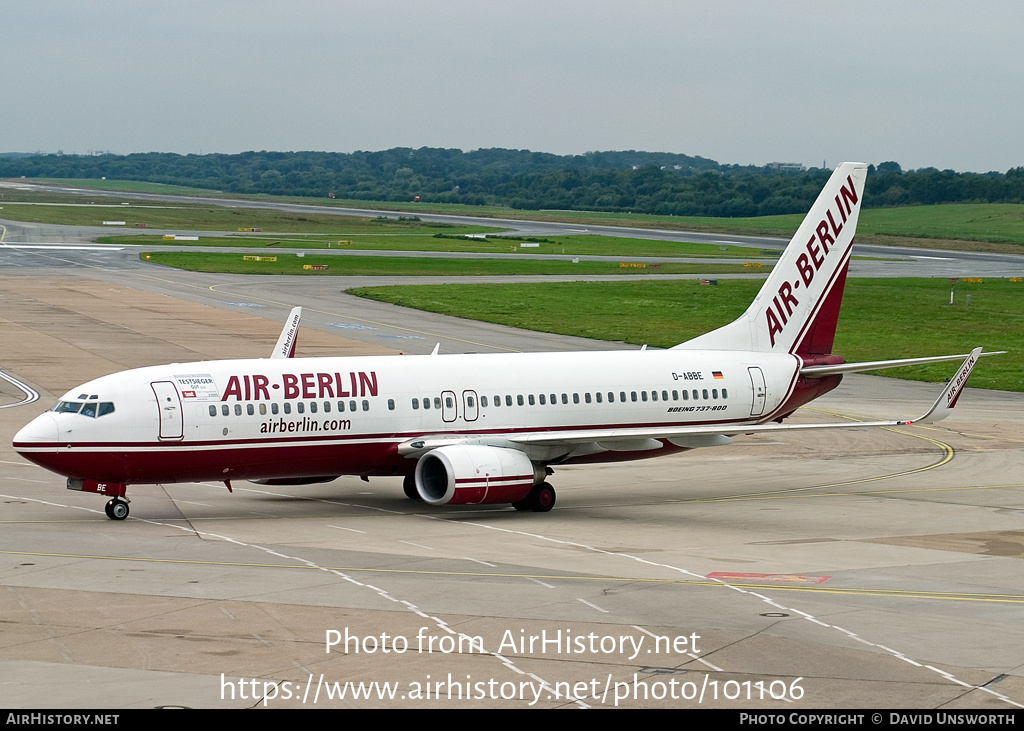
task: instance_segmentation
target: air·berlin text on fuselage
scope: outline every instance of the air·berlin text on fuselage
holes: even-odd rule
[[[220,400],[252,401],[271,400],[275,398],[292,399],[303,399],[377,396],[379,388],[376,371],[365,372],[360,371],[346,373],[332,372],[301,373],[297,374],[285,373],[280,376],[280,382],[274,381],[269,377],[259,374],[230,375],[226,388]]]

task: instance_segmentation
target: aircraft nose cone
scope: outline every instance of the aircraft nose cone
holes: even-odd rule
[[[20,455],[37,464],[52,469],[51,463],[57,455],[59,432],[57,422],[49,412],[39,416],[24,427],[16,434],[13,440],[13,447]]]
[[[13,439],[13,446],[19,453],[22,447],[29,448],[46,444],[55,446],[58,440],[59,431],[55,418],[49,413],[44,413],[36,418],[20,430]]]

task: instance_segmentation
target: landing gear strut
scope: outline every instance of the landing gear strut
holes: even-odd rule
[[[519,511],[546,512],[550,511],[555,505],[556,497],[554,488],[548,482],[544,482],[534,486],[526,497],[519,501],[512,503],[512,506]]]
[[[403,489],[406,496],[412,500],[420,500],[422,499],[417,489],[415,482],[415,475],[406,475],[403,482]]]
[[[114,497],[106,503],[105,510],[107,517],[113,520],[123,520],[129,516],[129,506],[127,501],[123,500],[119,497]]]

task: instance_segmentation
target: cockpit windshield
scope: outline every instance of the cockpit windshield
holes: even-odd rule
[[[77,413],[92,418],[98,418],[115,411],[114,402],[103,402],[98,400],[98,395],[94,395],[88,396],[84,394],[78,397],[85,400],[58,401],[51,409],[51,412],[58,413]]]

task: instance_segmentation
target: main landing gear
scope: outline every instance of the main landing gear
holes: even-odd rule
[[[115,497],[108,501],[105,506],[105,512],[108,518],[115,520],[123,520],[129,516],[129,506],[127,501],[119,497]]]
[[[421,500],[422,498],[417,489],[415,482],[415,475],[406,475],[403,481],[403,489],[406,497],[412,500]]]
[[[525,498],[511,504],[515,509],[519,511],[548,512],[554,507],[556,499],[555,489],[548,483],[544,482],[534,486]]]

